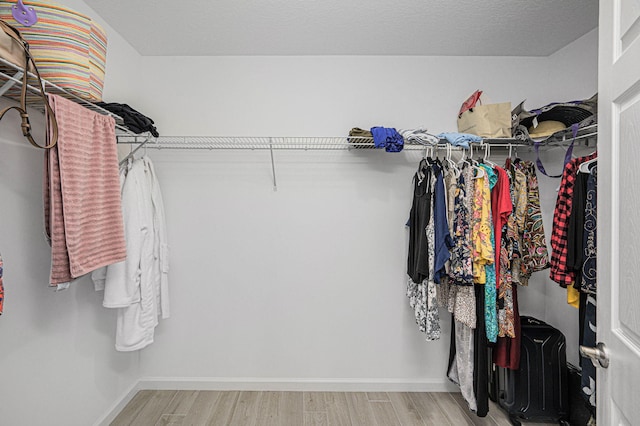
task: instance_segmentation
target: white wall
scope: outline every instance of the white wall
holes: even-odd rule
[[[101,307],[101,295],[95,292],[89,279],[79,279],[68,291],[55,293],[48,287],[50,251],[44,239],[42,195],[42,151],[34,149],[20,134],[18,115],[11,111],[0,123],[0,198],[2,202],[2,219],[0,223],[0,250],[4,261],[5,308],[0,320],[0,402],[0,425],[32,426],[57,424],[87,426],[111,410],[113,406],[139,379],[139,353],[117,353],[114,348],[115,313]],[[105,96],[123,97],[135,88],[138,74],[129,72],[127,64],[140,58],[117,34],[108,28],[110,45]],[[33,111],[32,120],[38,140],[42,141],[43,123],[41,114]],[[67,5],[95,16],[81,1],[65,1]],[[7,100],[1,99],[0,108],[10,104]]]
[[[542,84],[547,81],[547,60],[543,58],[427,57],[327,57],[145,57],[144,62],[146,73],[144,92],[152,94],[145,104],[145,112],[156,120],[160,132],[167,135],[280,136],[341,136],[353,126],[368,128],[378,124],[404,128],[425,125],[433,132],[455,130],[455,117],[462,102],[476,89],[482,88],[493,102],[519,101],[527,97],[535,105],[549,98],[540,90],[531,90],[523,81]],[[189,77],[197,71],[197,78]]]
[[[558,99],[571,100],[589,97],[597,92],[598,29],[597,28],[549,57],[550,65],[553,75],[562,76],[548,79],[555,93],[559,95]],[[546,290],[544,301],[545,317],[547,322],[558,328],[565,334],[567,341],[567,361],[579,367],[578,338],[579,333],[578,320],[578,310],[566,304],[566,290],[548,278],[548,274],[544,274],[544,286]],[[544,223],[551,224],[553,212],[555,205],[555,197],[546,197],[542,206]],[[560,179],[550,179],[539,174],[540,180],[541,193],[554,194]],[[545,165],[549,162],[564,157],[564,152],[556,148],[541,155]],[[574,151],[575,156],[581,156],[586,155],[594,151],[595,147],[583,147]],[[559,174],[562,169],[561,164],[546,169],[551,174]],[[545,230],[548,239],[551,233],[551,229],[548,225]]]
[[[163,186],[172,254],[172,318],[160,325],[154,345],[142,352],[142,376],[167,380],[197,378],[206,380],[312,382],[327,381],[338,387],[344,382],[396,387],[443,388],[448,348],[449,318],[443,320],[444,338],[438,342],[425,343],[415,325],[404,294],[406,247],[405,223],[410,205],[410,181],[420,154],[371,152],[276,152],[278,191],[272,192],[269,157],[267,152],[151,151]],[[590,96],[595,90],[596,60],[576,74],[569,64],[560,64],[552,58],[366,57],[248,57],[178,58],[144,57],[146,70],[145,91],[154,95],[144,107],[164,135],[311,136],[343,135],[352,127],[391,126],[400,128],[425,125],[433,132],[455,130],[455,116],[461,102],[476,88],[484,89],[493,101],[526,102],[532,108],[553,101]],[[521,290],[522,313],[547,319],[548,271],[537,273],[530,286]],[[541,179],[544,212],[549,234],[555,197],[554,182]],[[166,84],[170,76],[198,69],[203,77],[176,85]],[[550,169],[561,169],[563,155],[556,152],[545,157]],[[594,50],[589,36],[576,43]],[[519,152],[523,158],[533,159],[532,152]]]

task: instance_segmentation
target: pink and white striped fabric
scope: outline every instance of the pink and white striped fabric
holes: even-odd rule
[[[45,151],[44,186],[45,227],[52,249],[50,284],[55,285],[68,282],[101,267],[122,261],[126,258],[126,248],[124,236],[115,128],[115,123],[112,117],[98,114],[62,97],[50,94],[49,99],[56,116],[59,131],[58,142],[54,148]]]
[[[34,8],[39,20],[35,25],[28,27],[17,22],[12,15],[12,8],[16,2],[12,0],[0,0],[0,18],[17,28],[29,44],[31,52],[42,78],[60,86],[80,97],[92,101],[101,101],[105,73],[107,46],[107,34],[100,25],[88,16],[50,0],[29,0],[28,6]]]

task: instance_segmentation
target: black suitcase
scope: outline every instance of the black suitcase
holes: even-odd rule
[[[569,423],[573,426],[588,426],[591,419],[595,412],[582,395],[581,372],[578,368],[567,362],[569,393]]]
[[[567,364],[566,359],[566,343],[564,335],[558,330],[544,322],[531,317],[522,316],[521,321],[521,345],[520,366],[519,370],[512,370],[496,367],[496,391],[498,404],[507,411],[513,424],[520,425],[518,419],[522,419],[543,422],[557,422],[561,424],[569,424],[567,421],[569,413]]]

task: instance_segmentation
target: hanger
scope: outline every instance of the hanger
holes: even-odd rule
[[[476,174],[472,177],[475,179],[482,178],[486,176],[485,170],[483,168],[476,165],[473,165],[473,167],[476,172]]]
[[[425,176],[424,169],[427,165],[427,161],[425,156],[420,160],[416,174],[416,175],[418,179],[418,184],[420,184],[424,178]]]
[[[496,164],[489,160],[490,154],[490,146],[489,144],[485,144],[485,151],[483,159],[483,161],[486,165],[487,164],[493,168],[497,167],[496,166]]]
[[[460,170],[456,164],[452,159],[452,148],[450,144],[447,144],[446,164],[448,165],[451,170],[453,170],[454,174],[456,178],[460,176]]]
[[[505,160],[505,168],[508,172],[511,167],[512,157],[512,152],[513,146],[510,142],[508,145],[508,156]]]
[[[466,150],[463,149],[462,152],[460,159],[457,164],[461,167],[464,167],[465,165],[471,167],[471,163],[466,160]]]
[[[121,166],[125,164],[129,159],[133,159],[135,155],[140,149],[144,147],[144,152],[146,155],[146,144],[151,140],[151,136],[146,136],[144,141],[143,141],[124,158],[119,162],[119,166]]]
[[[424,172],[425,168],[429,167],[432,160],[433,146],[425,146],[425,149],[423,153],[423,157],[420,161],[416,174],[418,178],[418,184],[421,184],[427,174]]]
[[[478,166],[478,162],[472,158],[473,154],[473,144],[470,144],[470,163],[476,173],[474,174],[473,178],[476,179],[484,177],[486,176],[484,169]]]
[[[578,169],[578,173],[585,173],[589,174],[591,172],[590,165],[594,163],[597,163],[597,157],[596,157],[592,159],[581,163]]]

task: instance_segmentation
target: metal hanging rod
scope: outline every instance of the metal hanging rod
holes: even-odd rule
[[[277,191],[277,183],[274,150],[352,150],[375,149],[373,138],[351,136],[346,137],[225,137],[205,136],[201,137],[193,136],[164,136],[153,138],[146,136],[134,136],[126,135],[118,135],[118,142],[124,144],[138,144],[139,146],[123,159],[121,164],[131,157],[143,146],[148,148],[177,150],[269,150],[270,156],[274,191]],[[479,143],[470,144],[478,149],[503,148],[511,149],[515,147],[532,146],[532,142],[516,139],[486,139]],[[423,143],[414,142],[410,143],[405,142],[404,150],[411,151],[424,150],[425,154],[429,150],[452,149],[451,144],[441,141],[437,144]],[[551,138],[545,142],[544,146],[560,146],[568,144],[573,138],[559,138],[561,139]],[[587,139],[598,135],[594,128],[586,129],[581,129],[582,134],[577,135],[575,139]],[[459,147],[452,147],[457,150],[464,150]]]
[[[185,136],[162,136],[149,140],[144,136],[118,135],[118,142],[125,144],[138,144],[146,141],[146,147],[157,149],[234,150],[350,150],[375,149],[373,138],[361,137],[251,137]],[[481,143],[473,143],[474,146],[491,145],[492,147],[533,146],[532,142],[509,138],[500,139],[486,139]],[[405,143],[404,150],[421,150],[427,147],[438,149],[445,149],[449,145],[445,140],[437,144]],[[555,146],[570,143],[573,137],[567,137],[563,139],[549,139],[542,144]],[[577,135],[576,140],[592,138],[597,136],[597,131]]]

